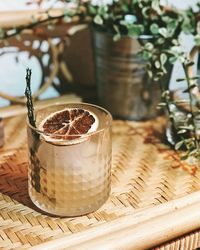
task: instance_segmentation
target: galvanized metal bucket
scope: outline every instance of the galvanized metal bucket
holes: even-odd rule
[[[99,102],[99,104],[109,110],[115,118],[135,120],[143,120],[152,118],[158,115],[157,105],[160,101],[161,95],[159,84],[154,82],[149,78],[145,68],[146,67],[145,63],[138,54],[141,49],[140,41],[125,36],[120,40],[116,42],[113,41],[112,35],[106,33],[93,30],[93,40],[96,75],[97,91]],[[163,81],[164,80],[168,82],[172,71]]]

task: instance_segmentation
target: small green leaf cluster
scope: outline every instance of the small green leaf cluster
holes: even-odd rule
[[[171,7],[170,8],[162,6],[159,0],[92,0],[88,1],[76,0],[71,1],[67,0],[62,1],[67,4],[72,3],[74,8],[65,7],[61,15],[55,16],[50,16],[50,9],[46,11],[47,19],[37,20],[33,18],[32,23],[8,30],[0,29],[0,39],[4,40],[12,36],[20,34],[25,29],[32,29],[39,24],[47,22],[48,23],[51,30],[55,21],[60,19],[66,22],[72,21],[76,18],[81,22],[86,22],[91,24],[95,29],[112,34],[115,42],[123,36],[127,36],[138,39],[143,47],[141,54],[147,65],[147,70],[149,74],[155,81],[159,81],[168,71],[170,66],[174,64],[176,60],[180,60],[182,56],[179,52],[179,37],[182,31],[188,34],[196,32],[195,38],[200,45],[200,22],[197,26],[197,19],[192,9],[190,8],[184,11]]]
[[[109,2],[109,4],[105,4],[106,1],[101,1],[104,3],[94,5],[89,1],[84,2],[84,9],[85,13],[84,17],[89,16],[91,23],[95,29],[113,34],[114,41],[118,40],[125,35],[130,37],[139,39],[143,47],[141,54],[147,65],[147,70],[150,77],[157,81],[159,81],[168,71],[171,65],[172,65],[178,60],[183,61],[183,55],[181,52],[179,41],[179,37],[182,31],[186,33],[193,32],[194,28],[191,28],[191,20],[194,22],[192,15],[192,8],[185,11],[175,9],[174,7],[166,8],[161,5],[159,0],[118,0]]]
[[[200,46],[200,1],[198,1],[196,6],[194,9],[194,11],[192,8],[188,8],[188,9],[184,11],[182,15],[184,15],[184,21],[182,27],[183,31],[187,34],[192,34],[194,37],[195,42],[197,46]]]
[[[187,82],[187,87],[182,92],[187,93],[188,99],[184,100],[185,99],[173,100],[168,89],[162,93],[163,102],[158,106],[163,107],[167,110],[168,114],[171,124],[171,129],[175,137],[175,150],[182,150],[181,159],[186,160],[193,163],[195,158],[196,164],[200,165],[200,112],[196,98],[194,94],[194,89],[200,90],[196,81],[200,78],[198,76],[190,77],[189,73],[189,69],[194,64],[186,56],[183,62],[181,58],[181,60],[185,75],[185,77],[181,79],[177,79],[178,83]]]
[[[121,36],[126,35],[141,40],[145,40],[143,48],[141,53],[143,58],[147,63],[147,70],[150,77],[157,81],[159,81],[168,71],[171,65],[172,65],[178,60],[184,63],[184,54],[182,51],[179,41],[179,37],[182,31],[187,34],[193,32],[195,28],[191,25],[195,23],[192,9],[190,8],[185,11],[179,11],[174,8],[167,9],[162,6],[158,0],[135,0],[131,1],[124,0],[120,1],[117,1],[110,5],[96,6],[91,6],[90,2],[86,2],[86,9],[93,10],[88,12],[88,16],[92,16],[92,23],[96,29],[112,33],[116,42]],[[168,89],[168,86],[164,87]]]

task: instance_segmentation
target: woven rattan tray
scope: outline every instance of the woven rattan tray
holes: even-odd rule
[[[87,246],[87,242],[82,245],[73,246],[73,241],[77,244],[81,243],[81,234],[85,237],[89,235],[88,239],[93,237],[100,229],[115,225],[120,233],[122,223],[114,224],[129,215],[133,216],[136,215],[141,211],[146,214],[153,209],[159,208],[161,203],[164,203],[163,207],[171,201],[180,197],[190,197],[187,195],[200,189],[200,172],[193,169],[188,170],[188,167],[180,162],[178,156],[167,145],[163,143],[164,137],[164,128],[165,122],[163,118],[159,118],[148,122],[133,122],[113,121],[113,153],[112,176],[112,192],[109,199],[104,206],[94,213],[82,217],[70,218],[51,217],[38,210],[30,201],[27,190],[27,156],[25,115],[4,119],[5,131],[5,145],[0,151],[0,249],[37,249],[95,249],[95,248]],[[141,245],[141,248],[146,248],[152,247],[161,242],[165,244],[155,249],[193,249],[200,246],[200,229],[184,236],[179,237],[168,243],[163,242],[173,238],[166,235],[159,241],[153,243],[146,241],[146,245]],[[127,247],[120,247],[120,237],[117,242],[116,238],[112,243],[112,249],[135,249],[140,249],[133,243]],[[188,232],[192,229],[197,229],[197,225],[183,232]],[[142,223],[144,227],[152,220]],[[97,249],[111,249],[103,246]],[[181,234],[174,233],[174,237]],[[58,242],[62,243],[62,247],[59,246]],[[131,232],[131,228],[126,232]],[[162,231],[162,225],[159,230]]]

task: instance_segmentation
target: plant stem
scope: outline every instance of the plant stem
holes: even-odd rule
[[[4,33],[0,39],[1,40],[7,39],[15,36],[19,34],[23,31],[27,29],[32,29],[39,25],[50,21],[57,20],[64,18],[65,16],[64,14],[56,16],[50,16],[46,11],[45,13],[47,14],[47,18],[40,20],[38,20],[27,25],[21,26],[17,27],[19,28],[13,29],[13,32],[9,34],[8,31],[4,31]]]
[[[164,88],[161,82],[162,81],[159,81],[159,85],[160,87],[161,93],[165,93],[163,99],[164,97],[164,101],[166,104],[166,109],[168,113],[169,117],[170,120],[173,126],[174,126],[174,120],[171,115],[172,113],[170,109],[170,108],[169,93],[167,93],[165,92],[169,90],[165,88]]]
[[[190,107],[191,119],[192,125],[194,129],[193,128],[195,143],[195,147],[196,145],[197,150],[199,150],[199,144],[197,134],[197,127],[195,121],[195,117],[193,103],[192,104],[193,97],[191,91],[193,90],[189,87],[191,87],[191,83],[190,80],[191,82],[190,76],[189,76],[187,67],[185,63],[182,64],[186,78],[187,86],[188,86],[189,102]]]

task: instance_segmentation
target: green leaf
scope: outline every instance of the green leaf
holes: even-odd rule
[[[180,100],[175,100],[174,102],[178,104],[183,104],[181,103],[186,104],[187,104],[191,101],[184,99]]]
[[[181,130],[180,131],[179,129],[178,134],[183,134],[187,132],[187,130],[183,129]]]
[[[121,37],[120,33],[118,33],[114,35],[113,39],[115,42],[121,39]]]
[[[160,77],[154,76],[153,79],[155,82],[159,81]]]
[[[184,144],[184,141],[181,141],[175,144],[175,150],[179,150]]]
[[[178,22],[176,21],[178,20],[171,20],[168,24],[167,22],[167,27],[168,33],[170,37],[174,37],[173,36],[176,30]]]
[[[179,126],[180,129],[183,129],[191,131],[194,130],[193,124],[192,126],[191,124],[188,126]]]
[[[102,25],[103,24],[103,20],[100,15],[96,15],[94,19],[94,22],[99,25]]]
[[[166,28],[162,27],[163,28],[159,28],[159,35],[160,33],[163,37],[167,38],[168,36],[168,32]]]
[[[177,81],[175,82],[181,82],[187,80],[184,78],[179,78],[175,80]]]
[[[154,24],[151,24],[150,29],[151,33],[155,35],[157,35],[159,32],[159,27],[156,23],[152,23]]]
[[[196,35],[194,38],[195,42],[197,46],[200,46],[200,35]]]
[[[127,13],[129,10],[129,6],[128,6],[125,4],[124,3],[121,7],[123,12]],[[116,2],[117,2],[117,1],[116,0]]]
[[[189,62],[184,65],[187,67],[189,67],[194,65],[194,62],[192,61]]]
[[[0,27],[0,39],[3,39],[6,33],[5,30]],[[12,30],[15,31],[15,29]]]
[[[96,15],[97,13],[97,9],[92,5],[87,6],[89,7],[89,11],[92,15]]]
[[[162,15],[162,9],[161,11],[160,1],[158,0],[152,0],[152,8],[160,15]]]
[[[144,48],[150,51],[153,50],[154,46],[152,43],[149,42],[145,44]]]
[[[157,72],[157,74],[159,77],[163,76],[166,72],[165,68],[162,67],[163,72]]]
[[[162,95],[163,98],[170,95],[170,94],[169,90],[167,90],[163,92]]]
[[[143,7],[141,10],[144,17],[145,18],[147,18],[148,20],[149,16],[149,11],[151,10],[150,7]]]
[[[167,55],[164,53],[163,52],[160,56],[160,60],[162,65],[164,65],[166,63],[167,59]]]
[[[147,61],[148,60],[152,57],[152,53],[146,50],[144,50],[142,54],[143,59]]]
[[[115,32],[119,34],[120,33],[119,28],[117,25],[113,25],[113,30],[114,28]]]
[[[189,93],[188,92],[198,86],[195,84],[191,84],[188,88],[181,92],[185,93]]]
[[[158,107],[163,107],[161,108],[166,107],[167,104],[163,102],[161,103],[160,104],[159,102]]]
[[[160,37],[157,41],[158,44],[164,44],[165,43],[165,39],[161,37],[161,39]]]
[[[131,25],[128,29],[128,36],[133,37],[137,37],[142,34],[143,30],[144,32],[144,27],[141,25]]]
[[[189,155],[191,156],[195,155],[194,156],[198,153],[198,149],[193,149],[195,150],[190,151]]]
[[[198,80],[200,77],[199,76],[195,76],[195,77],[188,78],[191,80]]]
[[[98,14],[103,16],[107,13],[108,9],[108,6],[106,5],[102,5],[104,6],[100,6],[98,10]]]
[[[159,61],[155,61],[155,67],[158,69],[160,69],[160,65],[161,66]]]
[[[194,143],[195,139],[192,137],[188,139],[185,139],[185,143],[188,143],[186,144],[191,143],[189,144],[193,143]]]
[[[182,161],[187,160],[189,155],[187,153],[183,155],[182,154],[180,158]]]
[[[171,57],[170,56],[169,61],[171,64],[175,64],[177,60],[177,58],[175,57]]]

